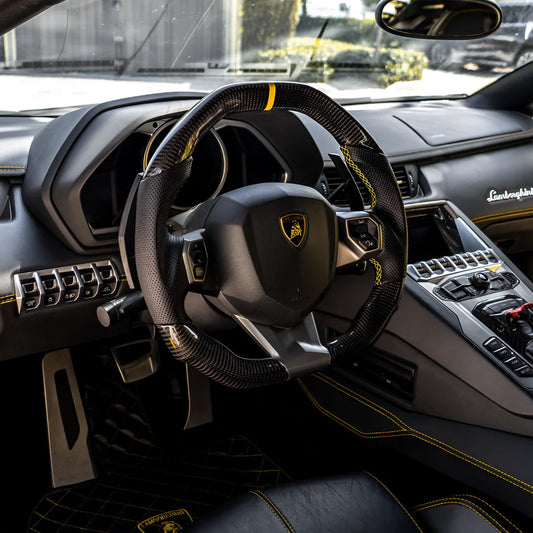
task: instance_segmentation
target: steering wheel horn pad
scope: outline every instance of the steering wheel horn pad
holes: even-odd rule
[[[221,196],[208,216],[205,226],[205,239],[208,250],[216,258],[214,267],[220,292],[238,313],[253,322],[274,327],[290,328],[296,326],[315,308],[326,292],[335,274],[337,246],[337,222],[335,212],[329,203],[315,190],[301,185],[280,183],[254,185],[235,190]]]

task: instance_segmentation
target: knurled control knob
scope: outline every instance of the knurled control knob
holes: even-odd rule
[[[478,289],[482,290],[486,290],[490,287],[491,281],[490,277],[484,272],[476,272],[471,276],[470,280],[473,286]]]

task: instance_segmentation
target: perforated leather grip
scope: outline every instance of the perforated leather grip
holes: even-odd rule
[[[375,273],[374,285],[369,296],[351,323],[347,331],[327,345],[334,362],[349,355],[353,356],[371,344],[385,327],[397,307],[403,286],[407,262],[407,226],[402,197],[387,158],[381,153],[362,147],[347,146],[342,150],[349,166],[355,166],[364,178],[363,182],[369,190],[374,214],[382,223],[383,233],[383,250],[378,259],[371,260]]]
[[[396,308],[400,296],[406,269],[406,222],[402,199],[390,165],[371,137],[346,110],[321,92],[309,86],[295,83],[251,83],[228,86],[212,93],[201,101],[176,124],[150,162],[138,190],[135,247],[139,281],[152,317],[173,356],[193,366],[216,381],[235,388],[249,388],[282,382],[290,378],[287,370],[278,359],[244,359],[192,326],[184,310],[185,284],[173,267],[178,263],[172,255],[180,252],[179,242],[173,241],[166,229],[166,220],[171,204],[190,175],[190,156],[198,139],[225,116],[239,112],[278,109],[292,110],[304,113],[326,128],[339,143],[348,164],[369,190],[374,213],[383,225],[383,251],[378,260],[371,260],[376,272],[374,286],[369,297],[352,322],[348,331],[327,345],[333,360],[356,355],[358,351],[372,343],[387,323]]]

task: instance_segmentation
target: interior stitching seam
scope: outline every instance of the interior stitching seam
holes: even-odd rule
[[[533,495],[533,486],[509,474],[462,451],[457,449],[450,445],[423,433],[408,426],[395,415],[391,413],[384,408],[361,396],[361,398],[387,412],[392,417],[398,420],[401,423],[395,422],[399,427],[403,427],[406,431],[405,435],[412,436],[436,447],[470,464],[523,490]],[[312,374],[312,376],[319,379],[325,383],[365,406],[365,402],[356,397],[357,393],[328,377],[322,374]],[[339,387],[347,389],[350,393],[346,392]],[[382,414],[381,415],[393,420],[387,416]],[[379,413],[378,409],[372,409],[374,410]],[[333,383],[328,382],[329,379]],[[340,385],[336,387],[334,384]]]
[[[286,518],[283,514],[271,500],[261,491],[257,489],[249,492],[258,497],[279,521],[287,532],[292,533],[296,533]]]
[[[473,511],[496,530],[505,533],[509,533],[509,531],[502,526],[497,520],[479,507],[475,508],[473,502],[466,502],[465,500],[449,498],[444,498],[446,499],[439,500],[418,506],[415,508],[417,512],[450,504],[461,505]],[[491,522],[492,520],[495,524]]]

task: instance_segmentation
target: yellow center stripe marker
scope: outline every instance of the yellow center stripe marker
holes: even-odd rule
[[[269,111],[273,108],[275,100],[276,94],[276,88],[275,84],[271,83],[269,83],[269,91],[268,100],[266,105],[264,109],[264,111]]]

